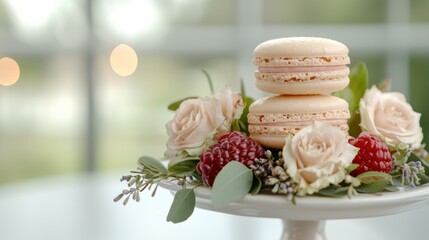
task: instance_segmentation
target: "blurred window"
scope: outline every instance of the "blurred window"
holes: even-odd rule
[[[254,86],[252,58],[254,46],[270,38],[297,36],[316,36],[334,38],[349,45],[352,65],[362,61],[367,63],[372,85],[388,77],[393,80],[393,89],[404,92],[418,111],[422,112],[422,125],[429,136],[429,109],[425,107],[424,88],[427,84],[429,47],[429,5],[427,0],[355,0],[347,1],[335,0],[319,1],[271,0],[267,1],[189,0],[78,0],[74,1],[58,0],[5,0],[0,2],[0,58],[12,57],[20,66],[20,79],[11,86],[0,86],[0,183],[26,178],[91,170],[94,163],[96,170],[128,170],[134,167],[138,157],[142,155],[162,156],[167,138],[164,125],[173,115],[165,107],[170,103],[187,96],[204,96],[211,93],[201,69],[208,70],[217,89],[229,82],[238,91],[240,77],[244,80],[248,94],[257,98],[265,95]],[[138,54],[137,70],[131,76],[121,77],[112,70],[109,60],[111,51],[122,42],[128,45]]]
[[[264,23],[267,24],[355,24],[378,23],[384,23],[386,19],[387,13],[386,8],[387,0],[374,1],[370,0],[351,0],[347,1],[337,0],[327,0],[323,1],[303,0],[298,1],[292,0],[271,0],[269,1],[264,1]]]

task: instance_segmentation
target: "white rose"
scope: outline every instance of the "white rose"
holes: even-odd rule
[[[167,132],[169,136],[167,144],[167,150],[165,154],[168,157],[173,161],[177,160],[182,155],[198,156],[203,151],[207,139],[211,139],[216,132],[219,125],[224,122],[225,118],[224,118],[220,104],[215,98],[206,98],[204,99],[189,99],[182,102],[180,106],[176,111],[173,119],[166,124]]]
[[[383,137],[388,144],[397,145],[401,143],[409,145],[413,149],[420,148],[423,137],[422,129],[420,126],[420,113],[414,112],[410,104],[406,100],[405,96],[403,94],[396,92],[383,93],[374,86],[372,88],[366,91],[360,102],[361,127],[363,131],[367,131],[376,135]]]
[[[336,127],[318,122],[315,123],[300,130],[294,137],[288,136],[286,140],[286,144],[283,150],[284,163],[288,173],[292,180],[297,183],[298,189],[298,195],[302,196],[315,193],[331,184],[338,184],[344,180],[346,176],[344,168],[351,164],[358,151],[358,149],[348,143],[348,135],[343,131]]]
[[[232,92],[231,87],[228,84],[212,97],[218,100],[221,106],[222,111],[225,121],[217,128],[217,136],[219,137],[226,133],[231,132],[231,124],[234,119],[239,119],[242,115],[245,104],[242,97],[240,93]]]

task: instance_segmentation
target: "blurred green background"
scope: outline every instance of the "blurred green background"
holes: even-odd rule
[[[38,1],[12,0],[0,0],[0,58],[11,57],[20,65],[20,79],[11,86],[0,86],[0,184],[54,175],[72,174],[87,171],[112,171],[125,173],[135,167],[137,158],[142,155],[162,156],[167,138],[164,125],[173,115],[165,108],[169,103],[186,96],[206,96],[210,91],[201,69],[209,71],[217,89],[229,82],[238,91],[239,79],[244,79],[249,95],[258,98],[264,94],[254,87],[252,58],[253,48],[261,42],[275,37],[304,36],[320,36],[338,40],[349,46],[352,65],[361,61],[367,62],[371,84],[387,78],[393,79],[393,90],[404,92],[416,111],[422,113],[421,123],[425,136],[429,136],[429,109],[426,98],[429,87],[429,1],[423,0],[334,0],[320,1],[300,0],[235,1],[221,0],[214,1],[204,0],[98,0],[90,1],[42,0]],[[120,77],[110,68],[109,57],[112,49],[120,43],[125,43],[136,50],[139,60],[136,72],[128,77]]]

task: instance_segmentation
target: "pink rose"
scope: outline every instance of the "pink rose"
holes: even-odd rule
[[[363,131],[367,131],[384,138],[387,143],[393,145],[405,144],[409,145],[412,149],[420,148],[423,137],[422,129],[419,122],[421,114],[414,112],[410,104],[406,100],[405,96],[403,94],[396,92],[383,93],[374,86],[372,88],[366,91],[364,96],[360,102],[360,109],[361,121],[360,125]]]
[[[318,122],[315,123],[300,130],[294,137],[288,136],[286,140],[286,144],[283,149],[284,166],[292,180],[297,183],[298,189],[297,193],[301,196],[315,193],[331,184],[338,184],[345,180],[346,174],[344,168],[351,164],[358,151],[358,149],[348,143],[348,134],[336,127]]]
[[[208,98],[204,99],[189,99],[184,101],[176,111],[173,119],[166,124],[167,132],[169,136],[167,147],[166,156],[172,158],[182,154],[186,155],[197,156],[201,153],[204,147],[206,140],[212,138],[220,124],[224,122],[224,118],[222,112],[219,102],[213,98]]]
[[[174,117],[166,124],[167,132],[169,136],[167,143],[167,150],[165,155],[170,158],[170,165],[175,164],[187,156],[198,156],[218,137],[231,131],[231,124],[234,119],[240,118],[244,107],[243,99],[239,93],[233,93],[229,87],[225,87],[219,92],[212,96],[201,99],[189,99],[184,101],[176,111]]]

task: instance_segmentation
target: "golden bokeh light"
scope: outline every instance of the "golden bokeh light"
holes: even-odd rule
[[[125,44],[120,44],[113,49],[110,56],[110,63],[112,68],[114,72],[121,76],[128,76],[134,73],[137,67],[138,62],[138,58],[136,53],[133,48]]]
[[[17,82],[19,78],[20,74],[20,70],[19,66],[17,62],[11,58],[7,57],[4,57],[0,59],[0,85],[6,86],[10,86]]]

